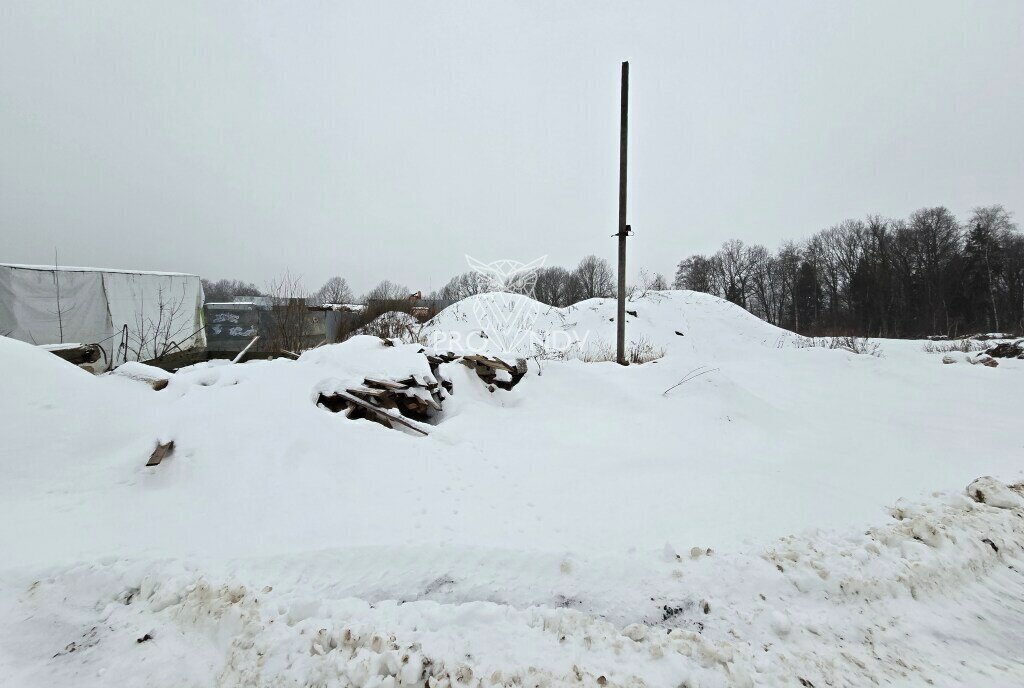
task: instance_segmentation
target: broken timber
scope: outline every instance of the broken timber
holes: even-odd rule
[[[498,358],[489,358],[478,354],[462,356],[461,360],[463,364],[475,370],[478,376],[486,383],[505,390],[511,390],[525,375],[527,371],[525,359],[519,359],[514,366]]]
[[[97,344],[79,344],[75,345],[55,345],[41,347],[48,350],[55,355],[73,364],[78,365],[89,364],[97,362],[103,354],[101,347]]]
[[[317,404],[335,413],[344,412],[347,418],[354,419],[365,418],[389,427],[396,422],[424,435],[429,433],[407,421],[430,422],[434,415],[442,410],[442,400],[453,392],[453,385],[440,371],[441,364],[459,361],[476,372],[478,377],[493,391],[497,387],[508,390],[515,386],[527,373],[526,359],[517,359],[514,364],[499,358],[473,354],[459,356],[451,352],[425,354],[431,371],[429,375],[414,373],[403,379],[386,379],[375,377],[365,377],[361,385],[354,385],[342,391],[318,394]],[[388,346],[388,340],[381,341]]]
[[[379,416],[389,422],[396,422],[417,432],[423,435],[428,435],[428,433],[401,417],[390,414],[380,407],[376,407],[352,394],[345,391],[338,391],[335,395]]]
[[[173,453],[175,444],[173,440],[166,443],[158,443],[151,455],[146,465],[147,466],[155,466],[160,464],[162,460]]]
[[[232,363],[239,363],[244,357],[259,338],[259,335],[256,335],[250,342],[247,346],[232,359]]]

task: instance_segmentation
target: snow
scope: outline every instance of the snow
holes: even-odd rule
[[[56,344],[49,344],[37,345],[42,349],[50,352],[61,351],[76,349],[83,345],[80,343],[58,343]]]
[[[416,334],[421,328],[421,323],[411,314],[400,311],[388,311],[378,316],[355,331],[356,335],[364,335],[396,337],[404,341],[412,341],[416,339]]]
[[[971,482],[967,487],[966,492],[976,501],[995,507],[1009,509],[1024,509],[1024,499],[1015,491],[990,476],[983,476]]]
[[[82,267],[58,265],[39,265],[8,263],[0,263],[0,267],[6,267],[20,269],[48,271],[77,272],[92,272],[163,276],[196,277],[196,275],[189,273],[124,269],[99,268],[95,267]]]
[[[1012,487],[1022,477],[1019,388],[1024,361],[1004,359],[999,368],[943,364],[919,342],[881,340],[879,357],[800,345],[801,339],[712,296],[664,291],[630,303],[629,337],[665,351],[655,362],[623,368],[611,362],[584,362],[585,353],[614,341],[614,302],[597,299],[559,310],[506,294],[497,308],[476,296],[444,310],[421,332],[428,348],[528,357],[530,372],[513,390],[492,392],[458,361],[441,366],[455,388],[426,438],[339,416],[314,405],[318,394],[358,384],[366,377],[394,378],[431,374],[419,343],[387,345],[366,335],[306,352],[296,361],[209,362],[180,370],[160,392],[120,374],[94,377],[35,347],[0,337],[0,430],[7,450],[0,464],[0,673],[17,685],[421,685],[425,673],[459,685],[754,685],[1014,685],[1024,682],[1018,638],[1024,619],[1024,517]],[[156,468],[143,466],[155,444],[175,440],[175,452]],[[981,475],[991,476],[981,490],[999,501],[971,499],[963,488]],[[709,371],[669,390],[696,369]]]

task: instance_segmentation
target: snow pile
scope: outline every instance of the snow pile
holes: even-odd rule
[[[575,347],[614,341],[614,303],[600,300],[538,312],[532,322],[507,318],[470,299],[443,311],[424,330],[434,341],[389,345],[364,335],[307,352],[297,360],[204,363],[165,376],[163,389],[138,382],[152,373],[137,366],[96,378],[35,347],[0,338],[0,434],[6,444],[0,474],[0,677],[17,686],[186,685],[791,685],[1021,685],[1024,511],[1020,507],[1019,389],[1024,360],[1002,358],[1000,367],[937,364],[919,342],[879,341],[880,356],[800,344],[802,340],[712,296],[668,291],[630,302],[629,337],[665,351],[645,366],[586,362],[553,340],[574,337]],[[473,338],[485,353],[529,357],[529,370],[512,390],[490,389],[457,360],[439,366],[454,390],[422,438],[318,408],[318,396],[360,385],[369,377],[391,380],[432,374],[427,356]],[[154,468],[144,466],[156,443],[174,441],[175,452]]]
[[[105,486],[122,479],[121,469],[129,467],[147,442],[140,444],[136,428],[154,421],[147,403],[151,391],[125,378],[98,378],[38,347],[0,336],[0,377],[3,381],[3,391],[0,395],[0,433],[4,448],[0,462],[0,510],[5,522],[0,545],[32,536],[19,529],[25,524],[40,522],[40,514],[62,490],[54,491],[53,479],[71,489],[94,481]],[[11,563],[19,563],[18,552],[1,545],[0,550],[7,552]]]
[[[420,340],[431,347],[458,352],[494,354],[507,353],[517,356],[538,356],[542,358],[586,358],[615,348],[615,299],[590,299],[566,308],[551,307],[520,294],[488,293],[469,297],[445,309],[424,325]],[[708,347],[745,348],[751,346],[785,346],[794,344],[802,338],[765,322],[732,303],[707,294],[683,291],[653,292],[627,302],[627,346],[646,343],[658,349],[704,350]]]
[[[1012,509],[1024,509],[1024,500],[1018,492],[1008,487],[990,476],[983,476],[973,481],[967,488],[967,492],[975,501],[999,508]]]
[[[415,317],[408,313],[400,311],[388,311],[378,316],[355,332],[358,335],[366,335],[378,337],[395,338],[407,343],[411,343],[417,341],[417,335],[421,328],[421,324]]]
[[[9,599],[0,612],[21,622],[0,632],[19,685],[103,685],[112,678],[145,685],[532,686],[977,685],[1012,686],[1024,681],[1024,666],[1019,663],[1019,629],[1024,620],[1024,581],[1017,571],[1024,563],[1023,513],[976,504],[964,496],[946,495],[925,504],[900,503],[893,511],[894,523],[857,534],[785,538],[760,551],[665,558],[656,554],[610,558],[567,555],[531,555],[492,551],[454,553],[435,559],[426,550],[334,552],[216,566],[181,561],[119,562],[75,567],[44,579],[20,579],[20,599]]]

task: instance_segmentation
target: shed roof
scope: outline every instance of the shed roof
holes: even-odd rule
[[[4,267],[29,270],[50,271],[58,270],[64,272],[90,272],[111,273],[132,274],[166,276],[175,276],[198,277],[198,275],[189,273],[152,271],[121,269],[67,266],[59,265],[37,265],[6,263],[0,263],[0,267]]]

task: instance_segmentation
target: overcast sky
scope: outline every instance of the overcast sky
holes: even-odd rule
[[[464,256],[571,264],[587,253],[615,258],[619,74],[622,59],[631,62],[630,274],[642,266],[671,275],[678,260],[734,237],[772,247],[842,220],[873,213],[902,218],[918,207],[943,204],[962,217],[975,205],[999,202],[1024,215],[1024,2],[821,3],[387,2],[60,2],[0,0],[0,262],[52,263],[56,246],[63,264],[182,271],[263,283],[288,268],[314,289],[333,273],[347,277],[358,293],[385,277],[428,292],[467,267]]]

